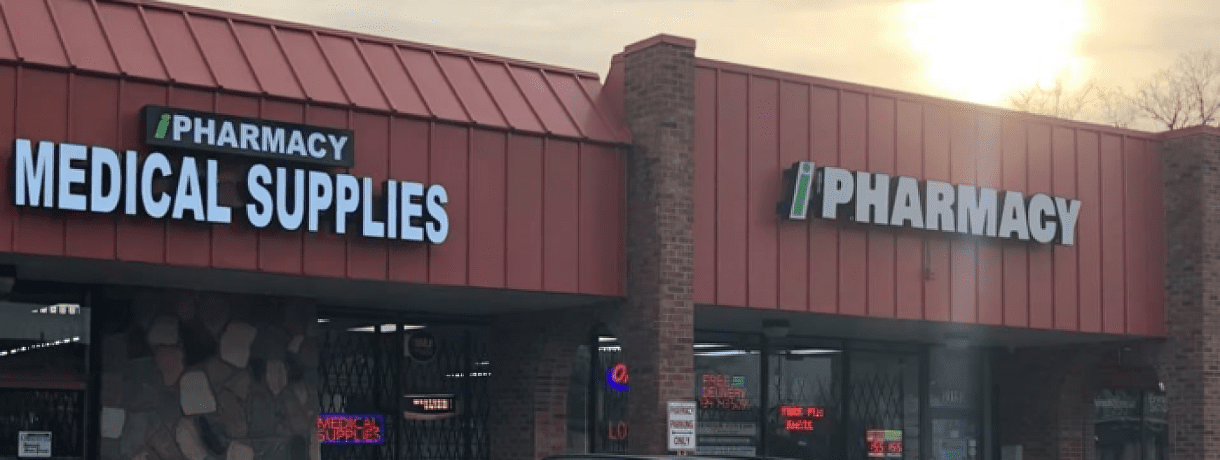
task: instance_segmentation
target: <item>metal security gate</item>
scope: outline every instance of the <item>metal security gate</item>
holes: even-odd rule
[[[384,421],[381,444],[322,444],[322,458],[327,460],[406,459],[433,460],[470,459],[475,460],[489,458],[489,438],[487,423],[490,410],[488,351],[484,332],[479,327],[378,321],[357,321],[324,317],[327,322],[321,324],[319,369],[321,381],[319,387],[320,412],[325,414],[380,415]],[[406,345],[412,336],[421,336],[425,333],[435,341],[434,353],[426,359],[408,354]],[[412,412],[411,404],[419,398],[445,401],[449,410],[426,414]]]
[[[0,438],[7,442],[0,442],[0,458],[18,457],[18,432],[27,431],[43,431],[51,433],[51,451],[55,457],[84,457],[83,426],[83,412],[84,392],[75,390],[9,389],[0,389]]]

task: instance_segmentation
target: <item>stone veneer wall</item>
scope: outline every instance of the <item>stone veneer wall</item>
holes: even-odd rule
[[[95,302],[102,323],[101,352],[101,459],[186,460],[319,459],[315,431],[318,408],[317,333],[315,308],[312,302],[292,299],[162,290],[111,290]]]

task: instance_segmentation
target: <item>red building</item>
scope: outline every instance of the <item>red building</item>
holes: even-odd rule
[[[1201,458],[1212,453],[1212,328],[1211,226],[1214,128],[1148,133],[1067,121],[695,57],[695,41],[663,34],[625,47],[606,76],[483,54],[157,2],[129,0],[2,0],[0,9],[0,99],[13,102],[0,118],[0,150],[12,173],[0,175],[0,187],[12,191],[0,227],[0,457],[175,458],[536,458],[562,452],[697,453],[827,459]],[[673,400],[696,403],[695,436],[670,436],[666,409]]]

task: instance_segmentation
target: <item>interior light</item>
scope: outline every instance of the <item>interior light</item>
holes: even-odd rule
[[[720,348],[729,346],[728,344],[708,343],[697,343],[693,345],[693,348],[698,349],[716,348]]]
[[[319,323],[326,323],[330,322],[330,319],[324,318],[318,318],[317,321]]]
[[[703,356],[707,357],[720,356],[737,356],[749,354],[753,354],[752,352],[748,352],[744,350],[719,350],[715,351],[711,351],[697,352],[693,354],[696,356]]]
[[[604,347],[599,347],[599,351],[608,352],[621,351],[621,347],[619,346],[602,346]]]
[[[382,333],[395,331],[397,326],[396,324],[385,324],[381,325],[380,330]]]
[[[615,342],[618,340],[615,337],[599,336],[598,340],[600,343]]]
[[[841,352],[839,350],[827,349],[795,349],[787,351],[789,354],[800,355],[830,354],[835,354]]]
[[[405,324],[401,326],[403,330],[411,330],[422,329],[426,327],[425,325],[415,325]]]
[[[375,330],[375,326],[367,326],[363,327],[358,327],[348,328],[347,331],[352,332],[374,332]]]

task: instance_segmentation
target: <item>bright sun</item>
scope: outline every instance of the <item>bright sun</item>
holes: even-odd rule
[[[1088,28],[1088,12],[1084,0],[917,0],[906,4],[902,10],[902,20],[908,45],[924,60],[927,82],[948,96],[985,104],[1001,104],[1011,93],[1040,83],[1047,86],[1057,77],[1064,77],[1065,84],[1070,86],[1084,77],[1086,60],[1077,54],[1078,43]]]

